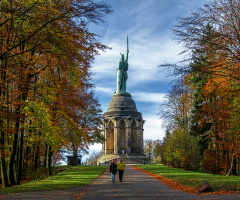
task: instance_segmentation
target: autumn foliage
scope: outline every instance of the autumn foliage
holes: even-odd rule
[[[104,16],[110,13],[109,6],[103,3],[95,3],[90,0],[79,0],[75,1],[69,0],[60,1],[38,0],[3,0],[0,4],[0,100],[0,131],[1,174],[3,187],[20,184],[27,170],[31,169],[36,172],[41,167],[46,167],[49,176],[51,172],[52,154],[64,147],[75,152],[80,148],[85,148],[90,143],[99,139],[99,122],[100,107],[92,91],[90,67],[99,50],[108,48],[98,42],[94,33],[89,32],[89,23],[95,23],[102,22]]]
[[[150,175],[163,183],[168,186],[172,188],[172,189],[179,190],[190,193],[194,193],[193,194],[197,192],[198,191],[194,188],[192,188],[182,185],[175,180],[168,179],[164,177],[150,172],[140,168],[136,166],[134,166],[134,168]]]
[[[175,148],[178,153],[184,152],[180,157],[184,158],[187,152],[192,151],[197,159],[195,161],[198,165],[194,170],[227,175],[232,174],[236,176],[240,169],[240,128],[239,124],[240,116],[240,97],[239,93],[240,85],[240,52],[239,48],[240,40],[239,34],[240,2],[236,0],[212,0],[186,18],[179,19],[177,24],[174,29],[174,33],[178,42],[181,43],[188,58],[184,59],[180,64],[167,64],[161,66],[174,68],[175,75],[181,78],[176,81],[169,97],[162,107],[165,119],[171,119],[171,126],[167,126],[168,134],[164,140],[165,146],[165,159],[169,165],[171,160],[175,161],[172,165],[178,167],[186,168],[183,164],[187,161],[180,161],[181,165],[177,166],[175,163],[179,158],[178,154],[173,155],[172,150],[168,151]],[[177,139],[183,131],[185,134],[185,138],[191,138],[190,141],[198,140],[196,144],[198,148],[194,151],[185,145],[183,148],[177,147],[184,139]],[[179,115],[182,111],[183,102],[185,102],[185,113],[192,113],[189,115]],[[181,87],[189,88],[184,91],[184,95],[180,91]],[[182,120],[188,123],[183,128]],[[183,97],[188,95],[188,102]]]

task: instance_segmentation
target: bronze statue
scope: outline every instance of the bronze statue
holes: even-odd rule
[[[127,55],[125,61],[124,58],[124,54],[121,54],[120,52],[121,57],[119,63],[119,65],[117,71],[117,89],[115,93],[118,94],[127,94],[126,89],[127,82],[128,76],[127,72],[128,68],[128,52],[129,54],[128,45],[128,36],[127,38]]]

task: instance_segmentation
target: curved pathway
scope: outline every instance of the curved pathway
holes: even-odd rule
[[[83,200],[154,200],[152,199],[170,200],[207,199],[213,200],[218,199],[222,200],[229,199],[229,200],[240,199],[240,194],[216,195],[197,195],[185,193],[181,191],[174,190],[164,184],[151,176],[143,172],[136,169],[131,165],[126,165],[126,169],[124,173],[123,182],[120,183],[117,174],[115,183],[112,183],[110,174],[108,170],[101,176],[94,181],[89,187],[78,187],[69,189],[61,190],[47,191],[29,192],[12,194],[1,196],[0,195],[0,199],[4,199],[35,200],[35,199],[42,200],[51,199],[74,200],[78,199]]]

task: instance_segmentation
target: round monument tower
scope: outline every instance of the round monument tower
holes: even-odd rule
[[[130,94],[126,92],[126,85],[128,77],[127,73],[128,67],[128,55],[129,51],[127,47],[127,55],[125,60],[123,54],[121,54],[121,58],[119,63],[117,75],[117,89],[114,94],[112,99],[109,104],[107,112],[103,113],[102,128],[102,135],[105,139],[102,145],[102,154],[98,161],[99,164],[107,162],[113,159],[122,158],[125,163],[143,163],[147,161],[146,157],[143,150],[143,127],[144,121],[141,113],[137,111],[136,105]]]

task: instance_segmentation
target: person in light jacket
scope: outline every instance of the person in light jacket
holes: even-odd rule
[[[119,172],[119,178],[120,182],[122,182],[123,174],[123,173],[125,169],[125,163],[121,161],[123,160],[121,158],[120,160],[117,164],[117,169]]]

